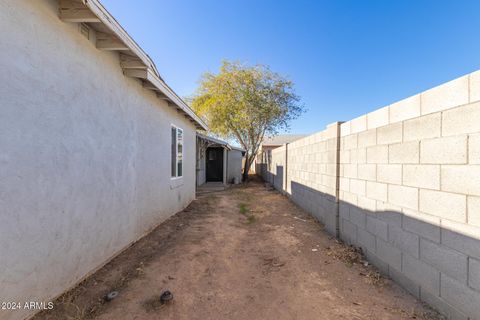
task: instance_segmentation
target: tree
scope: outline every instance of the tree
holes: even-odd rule
[[[205,73],[202,78],[198,89],[191,101],[192,107],[206,122],[212,132],[226,139],[235,139],[246,151],[246,160],[243,174],[244,180],[248,179],[248,173],[251,165],[265,136],[274,136],[281,130],[288,130],[290,121],[298,117],[305,110],[299,102],[299,97],[295,94],[292,82],[279,74],[271,71],[268,66],[261,65],[249,66],[236,62],[223,61],[219,74]]]

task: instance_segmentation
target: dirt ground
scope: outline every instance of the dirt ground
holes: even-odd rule
[[[275,191],[269,190],[260,182],[254,181],[247,185],[200,196],[184,211],[172,217],[74,289],[57,300],[53,310],[39,314],[35,319],[250,319],[439,319],[438,315],[389,280],[384,278],[370,265],[365,265],[359,252],[338,242],[323,231],[323,227],[285,197]],[[175,298],[167,304],[160,304],[159,295],[168,288]],[[103,297],[114,289],[120,293],[113,301],[105,302]]]

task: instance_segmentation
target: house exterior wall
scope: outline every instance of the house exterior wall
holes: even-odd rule
[[[328,133],[331,128],[294,142],[272,153],[272,162],[280,164],[263,175],[265,179],[280,175],[279,166],[287,173],[286,185],[273,184],[325,224],[329,231],[337,230],[341,239],[362,248],[367,258],[383,272],[415,295],[452,319],[480,319],[480,85],[480,72],[478,71],[341,124],[340,131]]]
[[[68,289],[154,227],[189,204],[194,199],[195,185],[195,128],[188,120],[157,98],[153,92],[143,88],[139,81],[123,76],[117,53],[96,50],[94,37],[87,39],[79,32],[77,24],[61,22],[57,15],[57,1],[0,1],[0,27],[2,31],[0,57],[0,232],[0,285],[2,299],[6,301],[49,301]],[[170,127],[172,123],[184,129],[184,178],[170,180]],[[22,319],[33,312],[0,310],[0,319]]]
[[[240,183],[242,180],[242,165],[243,159],[242,152],[238,150],[234,149],[230,150],[228,150],[227,159],[227,183],[232,183],[232,182],[236,177]]]
[[[206,167],[205,158],[204,158],[200,160],[200,166],[198,172],[198,176],[197,185],[200,186],[206,183]]]
[[[228,162],[228,150],[225,148],[223,148],[223,183],[225,186],[228,182],[227,178]]]
[[[202,148],[198,150],[197,151],[197,164],[196,168],[197,176],[197,186],[200,186],[206,183],[206,148]]]

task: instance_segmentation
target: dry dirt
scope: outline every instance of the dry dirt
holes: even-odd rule
[[[361,254],[354,248],[348,247],[338,242],[323,231],[323,227],[285,197],[274,191],[268,190],[261,182],[253,181],[247,185],[201,196],[182,212],[172,217],[71,291],[56,300],[54,310],[37,315],[34,319],[234,319],[438,319],[438,315],[389,280],[384,278],[371,266],[365,266]],[[161,304],[158,298],[163,291],[169,289],[175,297],[170,303]],[[105,303],[103,296],[114,289],[120,293],[114,300]]]

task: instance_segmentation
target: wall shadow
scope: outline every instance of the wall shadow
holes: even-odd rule
[[[269,183],[273,186],[279,191],[285,190],[284,189],[284,170],[283,166],[276,165],[275,167],[276,171],[275,170],[276,174],[273,173],[268,170],[267,164],[258,164],[257,166],[259,171],[256,172],[261,172],[261,177],[264,181]]]
[[[399,284],[410,293],[450,318],[477,319],[480,314],[480,233],[478,237],[434,223],[425,221],[398,211],[386,210],[370,210],[341,200],[337,202],[335,196],[324,193],[294,181],[290,181],[290,193],[285,192],[289,186],[283,186],[283,167],[277,166],[281,171],[276,175],[263,168],[266,175],[262,178],[271,184],[280,192],[287,195],[293,202],[316,218],[331,235],[338,234],[340,239],[347,243],[361,248],[367,260],[378,268],[380,272]]]

